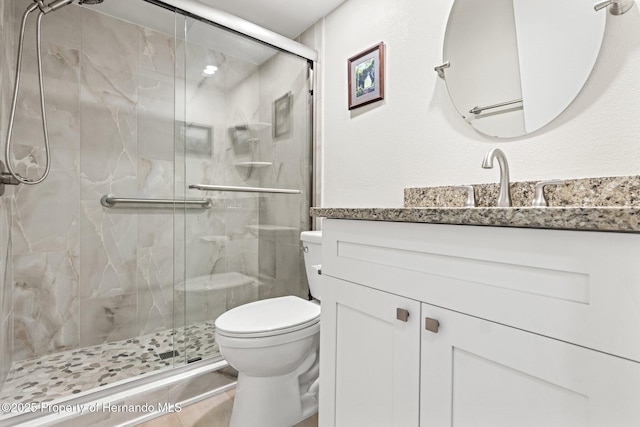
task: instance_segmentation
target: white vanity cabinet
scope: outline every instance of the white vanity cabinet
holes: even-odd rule
[[[331,337],[322,350],[324,354],[335,355],[331,359],[331,375],[322,376],[320,390],[330,402],[323,411],[321,425],[352,427],[418,426],[419,418],[420,322],[420,302],[330,277],[324,276],[323,281],[321,334],[326,330],[326,337]]]
[[[423,310],[423,317],[437,318],[441,325],[437,334],[427,331],[422,334],[421,361],[421,426],[458,426],[481,427],[556,426],[560,427],[609,426],[640,426],[640,364],[635,362],[453,311],[425,304]]]
[[[422,426],[639,426],[640,422],[640,234],[628,234],[326,219],[323,224],[323,283],[327,288],[322,300],[320,426]],[[402,321],[404,310],[409,311],[407,321]],[[430,330],[424,329],[428,317]]]

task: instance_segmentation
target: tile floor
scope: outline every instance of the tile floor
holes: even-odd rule
[[[14,363],[7,379],[0,393],[0,402],[47,402],[138,375],[176,365],[184,364],[187,358],[198,357],[212,357],[220,355],[214,339],[214,327],[212,323],[203,323],[187,327],[183,336],[171,330],[156,333],[125,340],[53,354]],[[138,425],[142,427],[228,427],[235,391],[233,389],[183,408],[181,412],[164,415]],[[293,427],[318,427],[317,414]],[[180,353],[177,357],[162,359],[159,355],[174,348]]]
[[[139,375],[169,367],[174,365],[179,366],[186,363],[186,359],[215,357],[220,355],[217,345],[214,340],[214,322],[205,322],[177,330],[168,330],[130,339],[47,355],[14,363],[0,392],[0,401],[13,403],[48,402]],[[160,354],[177,350],[179,355],[175,357],[161,358]]]
[[[180,412],[167,414],[141,424],[136,427],[228,427],[229,423],[235,390],[233,389],[183,408]],[[294,427],[318,427],[318,419],[317,414],[295,425]]]

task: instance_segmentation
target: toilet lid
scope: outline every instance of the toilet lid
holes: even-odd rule
[[[295,296],[285,296],[248,303],[232,309],[224,313],[215,320],[216,330],[224,335],[243,336],[262,336],[277,335],[304,328],[318,322],[320,317],[320,306]]]

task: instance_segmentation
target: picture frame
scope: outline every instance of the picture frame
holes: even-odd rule
[[[291,92],[288,92],[273,102],[273,137],[276,138],[284,135],[290,132],[291,128],[291,116],[292,98],[293,96]]]
[[[353,56],[348,59],[348,109],[350,110],[384,99],[384,42],[380,43]]]
[[[192,123],[183,123],[181,129],[185,146],[184,151],[186,155],[192,155],[200,157],[213,157],[213,128],[210,126]]]

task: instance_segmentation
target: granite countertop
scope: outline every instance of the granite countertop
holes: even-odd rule
[[[325,217],[329,218],[382,221],[492,226],[600,231],[631,232],[640,232],[640,207],[546,207],[542,208],[526,207],[511,207],[507,208],[489,207],[468,208],[460,207],[408,207],[404,208],[311,208],[311,215],[315,217]]]
[[[514,182],[510,184],[513,207],[499,208],[494,206],[498,193],[498,184],[473,184],[477,208],[462,207],[466,198],[465,191],[455,186],[406,188],[404,192],[404,208],[311,208],[311,216],[344,219],[445,224],[493,226],[620,232],[640,232],[640,176],[622,176],[617,177],[587,178],[565,180],[565,184],[545,187],[545,194],[550,207],[531,207],[534,191],[535,181]]]

